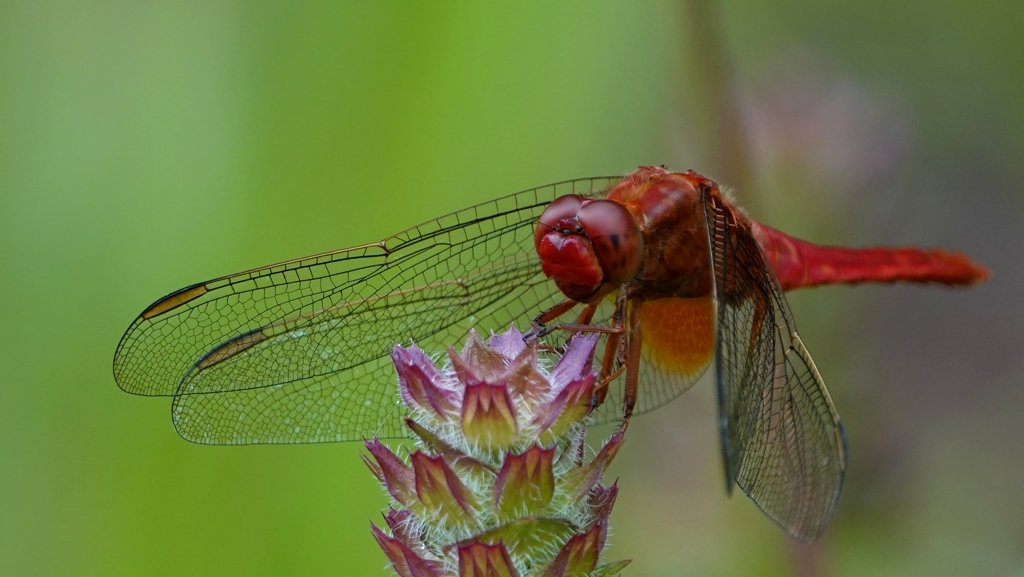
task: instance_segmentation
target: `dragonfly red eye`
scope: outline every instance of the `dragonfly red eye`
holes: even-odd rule
[[[586,203],[579,211],[577,217],[591,244],[608,282],[619,284],[632,280],[642,266],[644,255],[644,240],[639,226],[634,216],[620,203],[607,200],[597,200]]]
[[[535,246],[539,248],[541,240],[545,235],[553,231],[566,236],[579,226],[576,220],[576,216],[583,204],[583,198],[577,195],[565,195],[551,202],[542,214],[535,232]]]

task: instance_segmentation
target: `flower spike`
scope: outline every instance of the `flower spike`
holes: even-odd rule
[[[395,347],[391,354],[399,376],[400,398],[411,417],[406,420],[414,447],[407,458],[400,457],[375,439],[366,442],[365,462],[393,499],[383,528],[373,526],[374,537],[389,559],[393,570],[401,577],[613,577],[625,566],[625,562],[598,564],[607,533],[607,522],[618,488],[601,486],[601,477],[623,442],[622,431],[614,435],[588,460],[584,425],[592,403],[596,378],[592,366],[597,337],[580,333],[572,337],[560,358],[513,329],[485,340],[471,331],[460,354],[448,348],[448,367],[442,371],[420,349]]]

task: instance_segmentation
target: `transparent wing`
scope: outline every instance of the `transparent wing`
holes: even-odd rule
[[[845,436],[839,416],[820,376],[798,333],[781,287],[754,238],[746,228],[730,220],[720,198],[709,196],[705,203],[714,266],[718,313],[717,375],[722,446],[729,489],[734,481],[763,511],[796,538],[808,542],[821,534],[832,519],[843,482],[847,460]]]
[[[414,341],[427,351],[441,351],[473,327],[480,331],[499,330],[514,323],[521,328],[538,312],[560,300],[556,288],[542,274],[531,242],[536,221],[547,204],[562,194],[598,194],[618,178],[604,177],[569,181],[514,194],[422,224],[380,242],[273,265],[187,287],[152,304],[132,324],[120,341],[114,360],[114,373],[119,386],[127,392],[145,395],[174,395],[172,415],[178,432],[191,441],[218,444],[283,443],[356,440],[375,435],[400,436],[402,414],[397,407],[397,390],[387,353],[392,344]]]

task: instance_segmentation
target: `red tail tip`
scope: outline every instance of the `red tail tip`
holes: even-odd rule
[[[973,268],[974,275],[974,279],[971,285],[977,285],[988,281],[991,276],[991,270],[975,262],[971,261],[971,264]]]
[[[949,262],[954,263],[963,271],[962,282],[956,284],[962,284],[965,286],[974,286],[986,282],[991,276],[991,271],[964,254],[959,252],[947,253],[947,258]]]

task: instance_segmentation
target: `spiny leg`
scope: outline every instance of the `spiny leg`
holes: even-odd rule
[[[576,323],[578,325],[588,325],[592,322],[593,317],[596,312],[598,307],[598,303],[595,303],[586,305],[577,318]]]
[[[524,336],[524,340],[540,338],[557,330],[567,330],[572,331],[565,344],[567,345],[578,332],[605,332],[589,325],[598,307],[598,303],[586,304],[574,323],[560,323],[548,328],[540,321],[550,321],[571,309],[577,303],[568,299],[539,315],[532,322],[534,331]],[[565,346],[540,345],[540,350],[563,354]],[[566,305],[572,303],[570,307]]]
[[[527,338],[540,338],[555,330],[555,327],[547,327],[546,325],[567,312],[576,306],[578,302],[571,299],[567,299],[558,303],[541,313],[531,321],[532,331],[524,336]]]
[[[614,312],[611,321],[611,326],[615,331],[610,333],[606,341],[601,370],[595,387],[590,410],[597,409],[605,400],[611,383],[624,371],[626,366],[623,352],[621,348],[623,341],[626,300],[626,292],[624,288],[617,295]],[[617,357],[621,366],[613,371],[613,364]]]
[[[615,333],[608,337],[601,367],[595,387],[591,407],[592,410],[600,406],[605,400],[610,384],[622,371],[623,367],[613,371],[613,366],[616,355],[616,350],[621,337],[621,333]]]
[[[590,324],[597,310],[599,303],[586,304],[574,323],[558,323],[551,326],[546,325],[575,307],[579,303],[570,299],[566,299],[541,313],[531,321],[533,331],[524,336],[528,338],[540,338],[557,330],[565,330],[574,332],[587,332],[610,333],[617,331],[608,327]]]
[[[627,342],[626,377],[623,392],[623,421],[622,430],[625,431],[628,426],[638,394],[638,386],[642,339],[640,310],[643,302],[635,299],[629,311],[629,324]]]
[[[588,332],[585,328],[581,330],[573,330],[579,327],[589,327],[595,313],[598,307],[598,303],[586,304],[574,323],[560,323],[554,326],[551,330],[567,330],[571,331],[569,336],[565,342],[565,346],[561,347],[553,347],[560,354],[564,353],[565,349],[576,335],[582,332]]]

